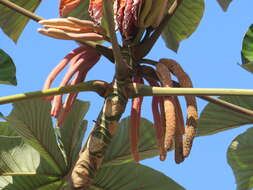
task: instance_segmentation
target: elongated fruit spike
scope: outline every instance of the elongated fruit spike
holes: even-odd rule
[[[167,153],[165,149],[164,143],[165,131],[165,123],[161,120],[165,118],[161,115],[165,113],[160,113],[161,109],[159,112],[159,104],[163,104],[163,97],[154,96],[152,99],[152,109],[154,124],[156,136],[158,149],[160,156],[160,160],[163,161],[166,159]],[[145,78],[151,86],[159,86],[158,82],[154,80],[149,79],[145,77]]]
[[[193,141],[196,134],[197,122],[198,117],[197,108],[196,98],[193,96],[185,96],[187,107],[187,117],[185,133],[183,145],[183,153],[184,157],[187,157],[190,153]],[[180,86],[182,87],[191,88],[193,87],[190,77],[188,76],[177,62],[171,59],[162,59],[158,62],[160,62],[166,65],[169,70],[178,78]]]
[[[170,150],[172,147],[174,141],[176,130],[176,117],[174,101],[174,97],[172,96],[165,96],[164,99],[165,119],[166,128],[165,133],[165,142],[164,140],[166,150]],[[159,63],[156,65],[157,69],[157,74],[161,82],[164,87],[172,87],[173,85],[172,80],[170,76],[170,73],[168,69],[164,64],[160,63]]]
[[[141,107],[143,99],[143,97],[136,97],[138,98],[133,98],[132,102],[131,113],[130,119],[131,119],[130,133],[131,151],[133,158],[133,159],[135,162],[139,162],[140,158],[139,156],[138,145],[139,131],[140,127],[141,111]],[[143,83],[143,79],[137,76],[133,79],[134,82]]]
[[[175,97],[175,101],[176,115],[176,119],[177,123],[175,139],[175,162],[178,164],[184,161],[183,150],[183,141],[184,127],[184,123],[182,111],[178,97]]]

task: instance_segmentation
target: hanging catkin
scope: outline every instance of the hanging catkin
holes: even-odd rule
[[[165,122],[165,140],[164,138],[165,149],[168,150],[172,149],[172,146],[175,138],[176,128],[176,117],[174,101],[174,97],[172,96],[164,96]],[[163,63],[158,63],[156,66],[157,70],[156,71],[160,81],[161,81],[163,87],[172,87],[173,85],[169,70],[168,69]]]
[[[198,118],[197,107],[196,98],[193,96],[185,96],[187,107],[187,116],[185,133],[183,145],[183,153],[184,157],[187,157],[190,153],[194,137],[195,137],[196,133],[197,122],[196,122]],[[160,59],[159,63],[162,63],[167,66],[167,67],[178,79],[179,83],[181,87],[192,88],[193,86],[190,77],[188,76],[177,62],[171,59]]]
[[[131,151],[133,159],[135,162],[139,162],[140,158],[139,156],[138,145],[139,133],[140,127],[141,111],[141,107],[143,99],[143,97],[137,97],[132,99],[131,115],[130,118],[131,125],[129,128],[130,139],[131,145]],[[133,82],[143,83],[143,79],[141,77],[137,76],[135,78],[134,76]]]

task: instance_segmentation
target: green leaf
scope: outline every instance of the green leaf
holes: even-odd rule
[[[231,143],[228,149],[227,154],[227,158],[228,162],[232,169],[236,178],[237,188],[237,190],[248,190],[253,188],[253,180],[252,182],[253,176],[253,164],[252,166],[253,158],[253,137],[252,139],[253,133],[253,128],[251,128],[247,130],[247,131],[240,135],[235,138]]]
[[[227,11],[227,10],[229,6],[232,1],[233,0],[217,0],[217,1],[223,10],[223,11]]]
[[[181,41],[188,38],[196,29],[199,24],[204,12],[204,1],[202,0],[184,0],[173,17],[171,19],[165,28],[162,34],[162,36],[168,48],[172,49],[173,51],[177,52],[179,45]]]
[[[7,122],[0,122],[0,137],[7,136],[18,136],[18,135],[14,129],[14,128],[10,126]]]
[[[155,170],[140,164],[134,163],[124,164],[119,166],[115,166],[105,167],[100,170],[94,180],[92,186],[88,190],[95,190],[102,189],[111,190],[115,189],[126,190],[134,190],[138,189],[153,190],[163,190],[167,189],[174,190],[183,190],[185,189],[170,178],[159,172]]]
[[[13,133],[9,133],[12,128],[6,123],[3,125],[1,125],[0,136],[0,189],[9,190],[24,189],[22,190],[28,189],[26,190],[34,189],[42,185],[49,184],[55,181],[59,178],[53,174],[52,169],[45,161],[40,155],[39,152],[32,148],[30,145],[26,144],[22,138],[17,136],[12,136]],[[8,130],[3,130],[3,128],[8,128]]]
[[[242,64],[241,66],[248,71],[252,73],[253,73],[253,23],[249,28],[247,32],[244,37],[243,42],[242,48],[241,52]]]
[[[3,190],[16,190],[20,189],[25,190],[59,190],[63,183],[64,182],[55,177],[37,176],[38,175],[32,176],[27,175],[25,176],[6,176],[0,177],[0,189]]]
[[[20,136],[11,136],[16,134],[13,130],[13,128],[20,132],[18,128],[10,127],[7,122],[0,122],[0,175],[11,175],[9,176],[0,176],[0,189],[7,190],[15,190],[19,189],[26,190],[59,190],[64,186],[65,182],[64,175],[55,172],[55,168],[48,164],[48,160],[45,160],[40,153],[45,154],[45,152],[41,151],[41,145],[36,145],[33,147],[38,148],[38,151],[25,142]],[[39,125],[48,126],[53,130],[51,122],[51,118],[47,117],[50,106],[47,102],[36,100],[24,101],[15,105],[13,110],[9,117],[4,118],[19,125],[28,125],[22,129],[29,131],[21,133],[25,139],[32,144],[34,144],[30,138],[40,138],[40,136],[33,137],[30,133],[35,132],[35,133],[40,132],[41,126]],[[87,123],[81,120],[86,113],[89,105],[87,102],[76,101],[72,110],[69,114],[65,123],[59,131],[62,133],[62,142],[64,142],[65,148],[70,151],[69,153],[77,156],[80,149],[82,140],[86,127],[79,127]],[[28,126],[37,126],[37,131],[31,127],[32,128],[27,129]],[[46,137],[47,137],[54,133],[54,131],[48,132]],[[50,144],[52,146],[57,143],[55,142]],[[76,139],[70,138],[72,133],[72,137],[76,137]],[[27,120],[28,117],[32,121]],[[55,150],[54,154],[58,152]],[[23,120],[19,119],[23,117]]]
[[[92,20],[90,16],[89,15],[88,9],[89,5],[89,1],[85,0],[81,0],[78,6],[67,14],[68,15],[64,15],[64,17],[68,17],[70,16],[75,17],[81,19],[88,20]]]
[[[30,146],[24,143],[24,142],[21,137],[15,136],[2,136],[1,134],[0,139],[0,175],[14,175],[31,174],[36,174],[36,170],[39,165],[40,156],[39,153]]]
[[[29,19],[26,17],[0,4],[0,26],[6,35],[7,35],[15,42],[17,42],[18,39],[27,23]],[[34,12],[38,6],[40,4],[41,0],[11,0],[11,1],[20,6],[32,12]]]
[[[198,121],[198,128],[197,135],[200,136],[208,135],[217,133],[226,130],[241,126],[241,125],[252,124],[253,122],[253,117],[240,113],[236,112],[220,106],[214,105],[216,104],[209,103],[204,109],[202,112]],[[229,102],[248,109],[252,110],[253,106],[253,97],[237,96],[226,96],[224,97],[220,97],[219,99]]]
[[[0,84],[16,85],[17,85],[16,76],[16,68],[14,63],[10,56],[1,49],[0,50]],[[0,16],[1,18],[1,13]]]
[[[56,137],[52,123],[50,112],[51,107],[49,102],[47,102],[40,100],[26,100],[28,101],[23,101],[13,104],[14,107],[10,115],[6,118],[9,123],[16,129],[17,133],[23,137],[27,143],[28,143],[39,152],[44,159],[48,162],[54,171],[58,174],[64,174],[67,169],[65,161],[63,156],[57,144]]]
[[[61,143],[62,141],[66,154],[69,168],[74,164],[77,158],[81,148],[82,142],[87,126],[87,121],[83,120],[83,119],[87,112],[89,107],[89,103],[77,100],[76,100],[72,109],[70,113],[69,112],[66,121],[65,119],[64,125],[60,127]]]
[[[130,150],[129,133],[129,129],[130,121],[129,117],[124,119],[119,123],[118,130],[115,136],[109,146],[105,155],[104,164],[105,165],[121,164],[126,163],[132,161],[132,158]],[[139,147],[140,158],[143,159],[149,158],[158,155],[157,147],[154,129],[153,124],[149,121],[143,118],[141,120],[140,130]]]

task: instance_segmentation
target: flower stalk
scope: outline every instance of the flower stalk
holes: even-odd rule
[[[127,65],[124,61],[118,43],[115,31],[115,27],[113,15],[112,10],[112,4],[111,0],[107,0],[103,1],[103,3],[104,6],[106,11],[105,10],[105,14],[109,27],[109,32],[112,44],[114,57],[115,59],[116,72],[115,75],[118,80],[118,81],[122,81],[128,77],[128,70]]]

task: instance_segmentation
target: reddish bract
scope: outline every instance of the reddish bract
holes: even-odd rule
[[[137,24],[138,18],[140,11],[142,0],[116,0],[114,3],[114,7],[115,21],[117,25],[117,26],[121,33],[127,40],[133,38],[137,31]]]
[[[59,14],[61,17],[67,14],[71,11],[77,7],[77,4],[78,6],[81,0],[60,0]]]
[[[103,4],[103,0],[90,0],[89,7],[88,12],[89,10],[90,15],[95,21],[100,23],[102,18]]]

